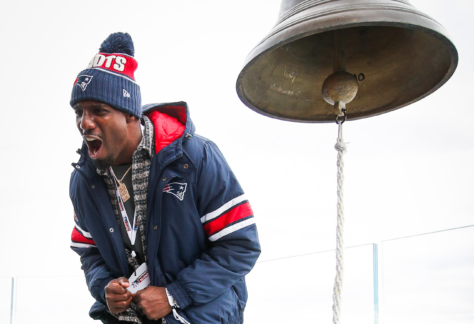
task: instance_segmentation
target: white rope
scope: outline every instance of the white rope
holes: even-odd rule
[[[333,296],[333,324],[340,324],[341,312],[341,295],[343,283],[343,272],[344,268],[343,257],[343,237],[344,215],[343,197],[344,167],[344,163],[343,156],[346,152],[346,144],[343,140],[342,127],[342,122],[338,122],[338,136],[335,148],[338,152],[337,161],[337,240],[336,257],[337,261],[336,268],[336,273]]]

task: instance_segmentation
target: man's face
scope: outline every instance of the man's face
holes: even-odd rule
[[[89,155],[96,166],[103,168],[111,166],[121,153],[126,142],[128,134],[127,121],[127,114],[113,108],[107,104],[91,100],[87,100],[76,103],[73,108],[76,114],[76,124],[83,138],[89,149]]]

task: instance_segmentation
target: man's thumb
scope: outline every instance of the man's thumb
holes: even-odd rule
[[[124,277],[120,277],[118,281],[120,282],[118,283],[124,287],[129,287],[130,284],[129,283],[128,279]]]

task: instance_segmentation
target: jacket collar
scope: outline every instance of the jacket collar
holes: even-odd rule
[[[180,102],[163,103],[147,104],[142,107],[143,114],[148,115],[154,111],[159,111],[168,115],[175,118],[185,126],[184,135],[189,134],[193,135],[195,131],[195,127],[190,117],[189,109],[187,103],[183,101],[178,101]]]
[[[149,116],[155,111],[158,111],[174,118],[186,127],[185,128],[183,134],[168,145],[159,151],[157,155],[155,155],[154,159],[156,158],[160,168],[162,168],[173,160],[182,156],[183,154],[182,146],[183,142],[189,139],[194,135],[195,127],[190,117],[188,106],[186,102],[181,101],[181,102],[150,104],[143,106],[142,110],[144,115]]]

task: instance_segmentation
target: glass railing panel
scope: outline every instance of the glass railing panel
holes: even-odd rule
[[[66,323],[70,324],[97,323],[88,316],[88,312],[94,301],[89,292],[84,277],[19,277],[15,279],[16,291],[14,324],[61,324]]]
[[[269,323],[283,321],[301,323],[310,321],[316,323],[323,322],[332,323],[332,299],[336,260],[334,251],[319,253],[264,262],[259,262],[247,278],[250,296],[245,315],[245,324]],[[21,277],[16,279],[16,287],[15,324],[33,323],[38,324],[73,323],[95,323],[88,317],[88,311],[94,300],[90,295],[83,277]],[[375,323],[374,298],[376,272],[374,268],[375,244],[344,249],[345,270],[342,300],[342,320],[354,323]]]
[[[12,310],[12,287],[13,279],[10,277],[0,277],[0,287],[2,287],[0,290],[0,323],[6,323],[4,324],[10,323],[10,318]]]
[[[382,323],[387,324],[417,324],[421,323],[440,324],[461,324],[474,323],[474,226],[391,240],[382,242],[383,257],[381,267],[383,278],[383,296]]]
[[[332,323],[332,300],[334,279],[336,274],[335,267],[336,263],[335,251],[330,251],[301,256],[258,262],[247,278],[249,294],[249,299],[245,314],[245,324],[274,323]],[[377,267],[374,267],[374,252],[376,254],[376,245],[369,244],[344,250],[344,277],[342,299],[342,322],[354,324],[376,323],[376,314],[374,308],[375,290],[374,277]]]

